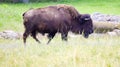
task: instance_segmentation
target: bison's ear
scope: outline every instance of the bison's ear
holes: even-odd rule
[[[24,16],[26,14],[24,13],[21,15]]]

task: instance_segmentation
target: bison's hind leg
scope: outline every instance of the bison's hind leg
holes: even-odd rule
[[[49,44],[50,42],[54,37],[56,33],[57,32],[52,32],[54,33],[49,33],[47,37],[48,37],[49,41],[46,43]]]
[[[33,31],[31,34],[31,35],[38,43],[42,43],[37,39],[36,34],[37,34],[36,31]]]
[[[26,45],[26,40],[30,33],[30,31],[26,30],[25,31],[23,35],[23,39],[25,47]]]

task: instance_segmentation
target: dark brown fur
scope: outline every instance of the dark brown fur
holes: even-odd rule
[[[72,26],[71,31],[74,33],[79,34],[83,34],[85,38],[88,38],[89,34],[93,33],[93,23],[91,18],[89,14],[82,14],[78,17],[79,21],[79,22],[72,23]]]
[[[26,38],[29,37],[27,36],[31,34],[31,35],[36,41],[41,42],[36,38],[36,34],[39,33],[40,33],[44,35],[46,33],[48,33],[48,37],[49,39],[48,43],[50,42],[53,37],[54,37],[57,32],[61,33],[62,37],[63,40],[67,40],[67,36],[69,31],[72,31],[73,33],[82,34],[79,32],[83,32],[86,34],[83,36],[88,37],[88,35],[92,33],[93,29],[92,28],[92,21],[89,15],[88,14],[84,14],[84,15],[78,13],[77,10],[73,9],[73,8],[72,6],[70,10],[70,6],[67,7],[69,7],[69,11],[67,8],[66,10],[67,6],[66,5],[64,9],[64,7],[56,6],[49,6],[49,7],[34,9],[29,10],[23,14],[24,23],[25,29],[25,31],[23,35],[24,43],[26,43]],[[84,20],[85,18],[89,18],[89,20]],[[73,14],[71,13],[68,12],[73,12]],[[75,14],[77,15],[74,15]]]
[[[43,8],[33,9],[28,11],[23,14],[24,23],[25,29],[25,31],[23,35],[24,43],[26,43],[26,39],[30,33],[31,35],[36,41],[40,42],[36,37],[36,35],[38,32],[44,35],[46,33],[48,33],[48,37],[49,39],[48,43],[50,42],[53,37],[54,37],[57,32],[60,32],[62,36],[63,41],[64,40],[67,40],[67,37],[66,39],[68,32],[68,28],[70,27],[66,27],[70,25],[67,25],[67,24],[69,20],[69,19],[64,18],[67,16],[65,16],[56,9],[58,8],[52,7],[45,7],[47,8]]]
[[[78,11],[72,6],[63,4],[60,4],[56,6],[58,7],[56,8],[61,9],[62,8],[63,9],[69,14],[71,15],[72,19],[74,19],[78,17],[79,15]]]

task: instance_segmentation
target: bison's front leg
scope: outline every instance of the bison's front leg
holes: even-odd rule
[[[66,23],[69,23],[67,22],[63,22],[65,23],[61,24],[61,27],[60,31],[62,40],[67,41],[69,39],[67,39],[69,28]]]
[[[67,41],[69,39],[67,37],[68,33],[63,33],[61,34],[62,40]]]
[[[64,28],[61,32],[61,36],[62,40],[67,41],[68,40],[67,35],[68,37],[68,29],[66,29]]]
[[[57,32],[52,32],[54,33],[49,33],[47,37],[48,37],[49,41],[46,43],[49,44],[50,42],[54,37],[56,33]]]

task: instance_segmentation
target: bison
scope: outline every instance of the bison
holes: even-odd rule
[[[67,36],[69,31],[72,31],[73,33],[82,34],[82,32],[84,33],[84,37],[87,38],[93,31],[93,26],[92,21],[89,14],[79,14],[75,8],[71,6],[65,5],[58,5],[56,6],[52,6],[41,8],[33,9],[26,11],[23,15],[23,19],[24,23],[25,31],[23,35],[24,44],[26,43],[26,39],[30,34],[37,42],[41,43],[40,42],[36,37],[36,34],[39,33],[41,33],[43,36],[46,32],[48,34],[48,38],[50,40],[46,43],[48,43],[52,40],[56,33],[61,33],[62,40],[66,40],[67,42]]]

